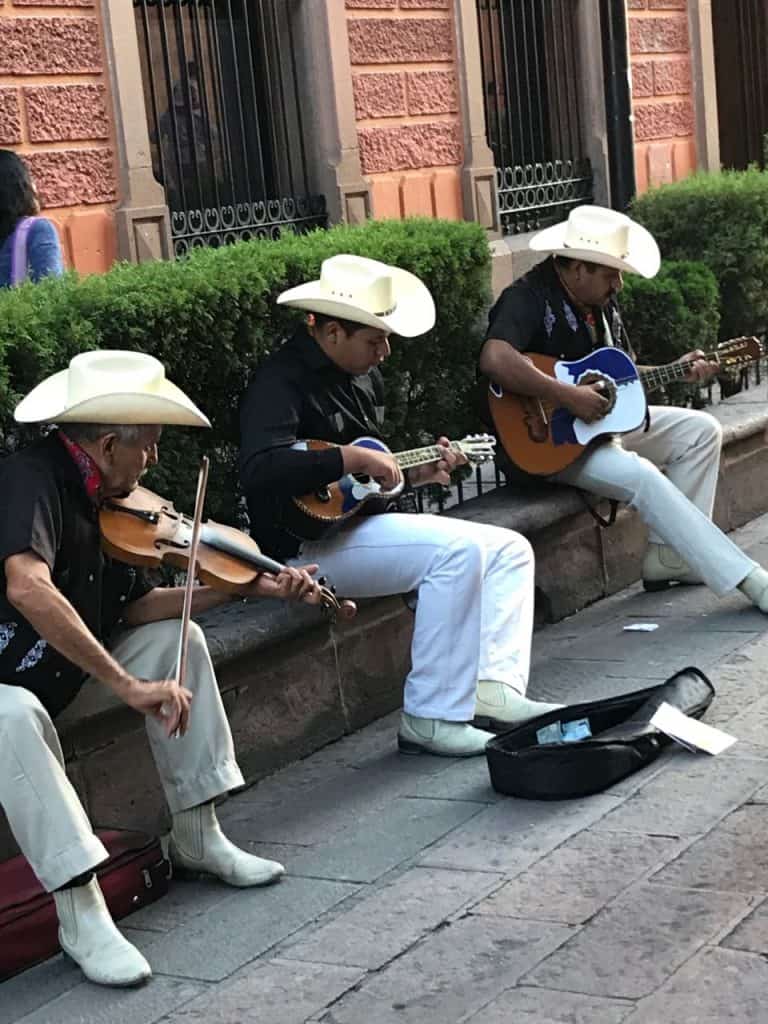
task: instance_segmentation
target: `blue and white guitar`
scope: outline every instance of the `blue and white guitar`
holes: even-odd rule
[[[403,484],[390,491],[384,491],[377,481],[368,476],[347,474],[338,481],[319,490],[293,499],[293,509],[286,526],[300,538],[310,540],[319,539],[340,523],[358,513],[365,504],[374,501],[383,507],[403,491]],[[462,440],[450,442],[451,450],[464,455],[469,463],[478,464],[494,459],[496,439],[489,434],[469,435]],[[443,451],[437,444],[394,454],[400,467],[404,470],[436,462],[442,458]],[[383,441],[372,437],[361,437],[354,441],[354,445],[392,454]],[[315,440],[297,441],[292,447],[297,450],[310,451],[336,447],[328,442]]]
[[[684,379],[687,371],[685,364],[675,363],[639,371],[628,355],[618,348],[606,347],[594,351],[581,360],[568,362],[537,354],[525,356],[541,371],[566,383],[581,385],[601,383],[603,393],[609,401],[608,411],[604,417],[590,424],[576,418],[568,410],[533,397],[510,393],[491,381],[489,387],[489,408],[500,442],[510,459],[521,469],[533,475],[548,475],[561,471],[578,458],[589,443],[604,435],[625,433],[637,429],[643,424],[647,411],[646,390],[653,390],[671,381]],[[743,337],[724,342],[704,358],[718,364],[723,371],[742,368],[763,356],[763,346],[756,337]]]

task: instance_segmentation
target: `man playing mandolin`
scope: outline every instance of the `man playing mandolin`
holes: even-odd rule
[[[60,428],[0,464],[0,803],[19,846],[45,888],[55,895],[61,945],[94,983],[131,986],[152,973],[144,957],[116,929],[92,871],[107,857],[67,776],[53,718],[71,702],[88,676],[145,716],[148,736],[172,818],[168,852],[176,866],[213,875],[233,886],[265,885],[283,875],[282,865],[240,851],[220,831],[212,800],[243,783],[203,632],[192,623],[186,687],[174,680],[183,588],[155,589],[138,569],[102,557],[98,509],[103,500],[133,491],[145,469],[155,464],[162,424],[208,426],[207,418],[166,377],[159,361],[140,353],[100,351],[76,355],[68,369],[39,384],[16,408],[16,420],[29,423],[57,423]],[[319,601],[319,589],[306,570],[290,569],[275,578],[259,576],[241,594]],[[193,613],[228,600],[230,596],[198,586],[193,595]]]
[[[311,540],[317,533],[296,524],[295,501],[301,496],[320,496],[348,473],[372,478],[391,491],[404,480],[400,462],[391,453],[351,443],[363,435],[379,437],[384,417],[383,380],[379,368],[390,352],[389,335],[415,337],[431,329],[435,321],[434,303],[428,289],[411,273],[370,259],[341,254],[323,262],[320,279],[283,292],[277,303],[307,311],[307,320],[284,345],[257,369],[241,404],[241,478],[251,517],[251,530],[258,543],[282,559],[312,559],[349,597],[374,597],[419,591],[414,634],[398,739],[401,752],[461,756],[481,755],[491,734],[470,724],[474,717],[506,723],[522,721],[553,707],[526,699],[533,613],[533,555],[527,540],[512,531],[444,516],[391,513],[350,516],[330,535]],[[408,470],[410,484],[448,483],[451,470],[464,459],[441,437],[430,464]],[[307,443],[314,440],[333,443],[318,449]]]
[[[614,390],[602,380],[578,384],[542,371],[528,357],[536,354],[571,363],[607,345],[631,352],[616,300],[625,271],[653,278],[661,264],[658,247],[650,234],[623,214],[591,205],[573,209],[567,222],[541,231],[530,240],[530,249],[550,255],[502,293],[491,311],[486,339],[480,357],[480,372],[492,382],[491,412],[496,389],[537,402],[554,435],[557,409],[586,424],[595,424],[610,413]],[[705,583],[720,596],[738,587],[761,610],[768,613],[768,573],[733,544],[711,521],[721,449],[721,428],[713,417],[703,412],[674,407],[650,407],[645,427],[590,443],[568,467],[548,477],[635,507],[649,528],[649,542],[642,569],[646,589],[660,589],[674,583]],[[720,368],[696,349],[670,368],[679,380],[706,381]],[[507,456],[516,463],[514,442],[507,441]]]

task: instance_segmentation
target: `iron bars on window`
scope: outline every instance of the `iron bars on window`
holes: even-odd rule
[[[311,194],[302,120],[300,83],[292,16],[297,0],[134,0],[154,173],[165,188],[176,255],[184,255],[191,247],[216,246],[247,238],[276,238],[286,231],[300,231],[328,225],[324,196]]]
[[[574,206],[593,200],[592,170],[584,152],[579,94],[580,56],[575,20],[577,0],[477,0],[484,88],[487,137],[495,158],[500,221],[505,234],[516,234],[541,228],[564,219]]]

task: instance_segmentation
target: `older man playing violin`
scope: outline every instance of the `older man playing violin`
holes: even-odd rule
[[[17,842],[45,888],[55,895],[61,945],[94,983],[132,986],[150,976],[150,966],[114,925],[92,870],[107,857],[68,778],[53,718],[71,702],[86,679],[96,680],[145,717],[150,745],[172,817],[169,852],[176,866],[210,874],[235,887],[270,884],[284,873],[281,865],[238,850],[220,831],[212,800],[243,783],[205,639],[199,628],[192,625],[186,687],[174,680],[183,589],[154,589],[140,571],[102,556],[97,508],[104,499],[132,492],[144,471],[157,461],[161,424],[208,426],[207,419],[180,390],[166,380],[162,365],[151,357],[131,352],[91,352],[74,357],[68,369],[45,380],[15,409],[18,422],[56,423],[59,429],[0,463],[0,802]],[[240,594],[320,602],[320,594],[309,569],[289,569],[275,577],[261,575]],[[193,614],[228,600],[230,596],[200,586],[194,590]]]

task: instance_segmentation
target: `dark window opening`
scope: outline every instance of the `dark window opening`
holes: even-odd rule
[[[576,22],[576,0],[477,0],[488,142],[494,154],[497,177],[497,193],[502,229],[507,235],[531,231],[563,220],[574,206],[592,201],[593,183],[591,167],[583,146],[580,101],[581,60]]]
[[[134,0],[154,174],[165,187],[176,253],[181,256],[192,247],[223,244],[253,237],[275,238],[285,231],[300,231],[328,225],[324,197],[312,193],[308,173],[293,21],[296,0]]]

